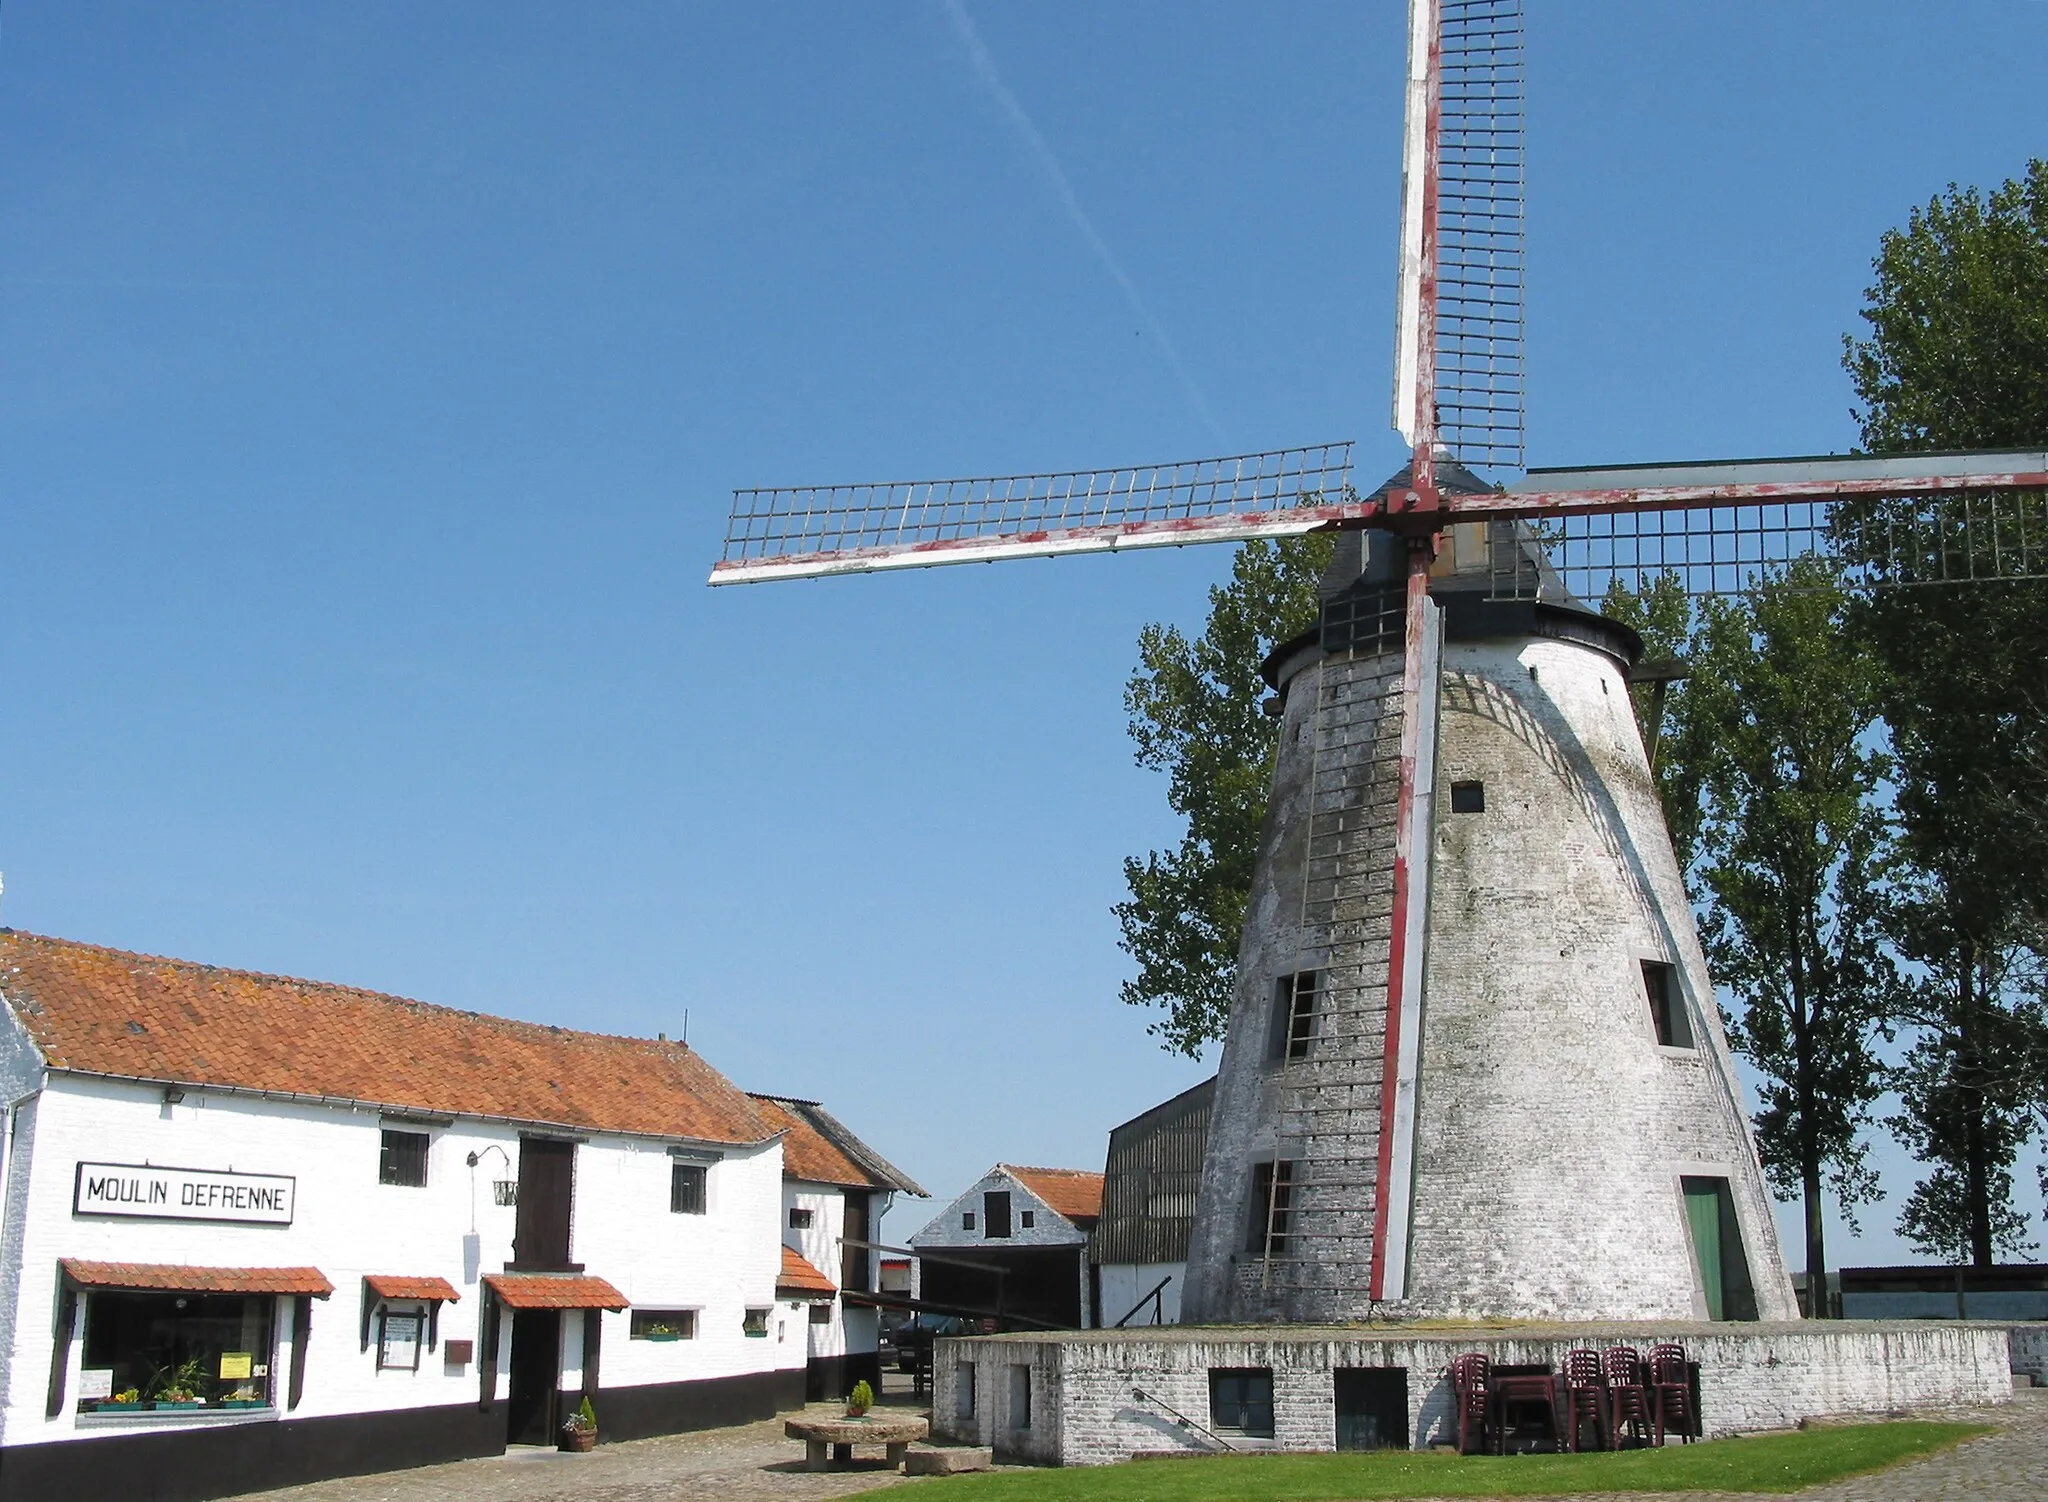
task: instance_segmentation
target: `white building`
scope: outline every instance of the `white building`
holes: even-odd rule
[[[783,1134],[784,1194],[784,1276],[777,1292],[806,1306],[806,1399],[813,1401],[841,1399],[862,1379],[880,1392],[879,1311],[871,1297],[881,1291],[873,1245],[882,1217],[897,1192],[926,1197],[925,1191],[850,1132],[817,1102],[757,1094],[754,1101],[771,1124]]]
[[[609,1439],[767,1417],[803,1402],[810,1316],[785,1264],[784,1125],[685,1046],[515,1022],[333,985],[220,969],[0,930],[0,1101],[5,1101],[4,1221],[0,1221],[0,1498],[199,1497],[498,1452],[510,1442],[552,1443],[560,1420],[587,1394]]]
[[[918,1255],[918,1297],[928,1308],[1032,1328],[1078,1328],[1088,1323],[1095,1304],[1086,1249],[1102,1205],[1103,1175],[1091,1171],[997,1165],[910,1238],[909,1245]]]

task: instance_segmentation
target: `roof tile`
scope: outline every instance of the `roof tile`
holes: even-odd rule
[[[1077,1224],[1100,1218],[1104,1177],[1100,1172],[1023,1166],[1001,1165],[1006,1172],[1066,1219]]]
[[[160,1264],[118,1263],[60,1259],[62,1274],[78,1287],[116,1290],[239,1294],[303,1294],[326,1298],[334,1292],[334,1285],[315,1267],[237,1268]]]
[[[778,1296],[831,1295],[837,1291],[831,1280],[794,1249],[785,1245],[782,1249],[781,1268],[776,1285]]]
[[[387,1300],[433,1301],[460,1302],[460,1294],[446,1279],[432,1276],[368,1275],[363,1280],[371,1296]]]
[[[753,1101],[683,1044],[575,1031],[447,1008],[340,985],[219,968],[0,929],[0,990],[51,1067],[92,1074],[282,1094],[322,1096],[414,1111],[729,1143],[757,1143],[775,1133]]]
[[[590,1309],[625,1310],[630,1302],[606,1279],[587,1275],[538,1274],[489,1274],[482,1281],[511,1309]]]

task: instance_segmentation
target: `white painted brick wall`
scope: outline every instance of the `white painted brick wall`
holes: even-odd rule
[[[463,1299],[440,1313],[439,1339],[476,1337],[481,1273],[500,1271],[510,1257],[515,1210],[493,1204],[491,1180],[516,1177],[518,1129],[466,1121],[433,1130],[426,1188],[378,1184],[382,1124],[376,1111],[188,1090],[183,1104],[165,1107],[157,1088],[56,1075],[36,1103],[33,1145],[13,1162],[0,1255],[21,1251],[0,1267],[0,1309],[12,1316],[0,1402],[0,1443],[72,1439],[82,1342],[74,1340],[64,1413],[44,1418],[59,1258],[227,1266],[318,1266],[337,1287],[332,1299],[315,1302],[301,1417],[476,1401],[476,1367],[450,1368],[437,1348],[415,1372],[380,1372],[359,1341],[362,1276],[367,1273],[440,1275],[455,1285]],[[595,1134],[578,1148],[571,1256],[642,1307],[700,1309],[698,1339],[672,1343],[630,1341],[627,1314],[603,1314],[602,1379],[606,1386],[675,1382],[803,1367],[806,1331],[782,1303],[783,1338],[750,1339],[741,1332],[746,1307],[776,1307],[783,1199],[780,1143],[727,1149],[710,1171],[705,1216],[670,1212],[670,1160],[663,1143]],[[71,1212],[75,1164],[83,1159],[296,1175],[296,1223],[282,1227],[75,1218]],[[581,1366],[574,1319],[563,1322],[570,1370]],[[272,1376],[281,1401],[290,1344],[284,1341]],[[464,1257],[473,1223],[480,1256]],[[465,1160],[472,1150],[484,1155],[473,1175]],[[154,1430],[174,1421],[137,1418]],[[500,1392],[507,1380],[501,1347]]]
[[[954,1442],[993,1444],[1019,1459],[1041,1464],[1102,1465],[1145,1451],[1214,1450],[1218,1446],[1169,1412],[1210,1427],[1209,1373],[1212,1368],[1267,1367],[1274,1373],[1276,1434],[1270,1441],[1225,1435],[1235,1449],[1332,1450],[1335,1442],[1334,1370],[1344,1366],[1407,1368],[1410,1438],[1416,1448],[1452,1440],[1453,1413],[1447,1369],[1457,1354],[1483,1349],[1495,1363],[1559,1363],[1570,1348],[1629,1343],[1644,1351],[1659,1340],[1676,1339],[1701,1366],[1703,1425],[1709,1437],[1793,1426],[1802,1418],[2010,1401],[2006,1326],[1947,1323],[1802,1322],[1742,1326],[1599,1327],[1505,1338],[1491,1332],[1419,1338],[1294,1329],[1255,1333],[1183,1328],[1168,1336],[1115,1332],[946,1339],[938,1343],[934,1371],[934,1431]],[[1009,1367],[1029,1364],[1039,1387],[1031,1432],[1010,1431],[1003,1421]],[[960,1364],[974,1366],[979,1400],[972,1419],[955,1416]]]

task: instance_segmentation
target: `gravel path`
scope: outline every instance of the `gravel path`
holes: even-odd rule
[[[876,1459],[863,1470],[810,1473],[801,1469],[800,1445],[783,1437],[781,1418],[740,1427],[610,1445],[582,1457],[538,1449],[404,1472],[329,1481],[250,1496],[245,1502],[699,1502],[811,1502],[905,1483]],[[1993,1422],[1996,1431],[1938,1456],[1869,1477],[1841,1481],[1796,1494],[1804,1502],[2044,1502],[2048,1497],[2048,1388],[2022,1391],[2012,1406],[1925,1416]],[[1681,1494],[1611,1494],[1601,1502],[1675,1502]],[[1754,1494],[1692,1493],[1686,1502],[1757,1502]]]

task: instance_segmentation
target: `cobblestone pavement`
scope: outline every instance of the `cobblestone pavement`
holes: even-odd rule
[[[536,1450],[397,1473],[324,1482],[251,1496],[244,1502],[698,1502],[813,1502],[903,1483],[875,1460],[869,1469],[811,1474],[801,1469],[800,1445],[783,1437],[781,1418],[735,1428],[605,1446],[583,1457]],[[1928,1460],[1796,1493],[1801,1502],[2044,1502],[2048,1497],[2048,1388],[2021,1392],[2012,1406],[1923,1415],[1993,1423],[1996,1431]],[[1682,1502],[1757,1502],[1755,1494],[1683,1493]],[[1681,1502],[1680,1494],[1609,1494],[1599,1502]],[[1524,1497],[1516,1502],[1560,1502]]]

